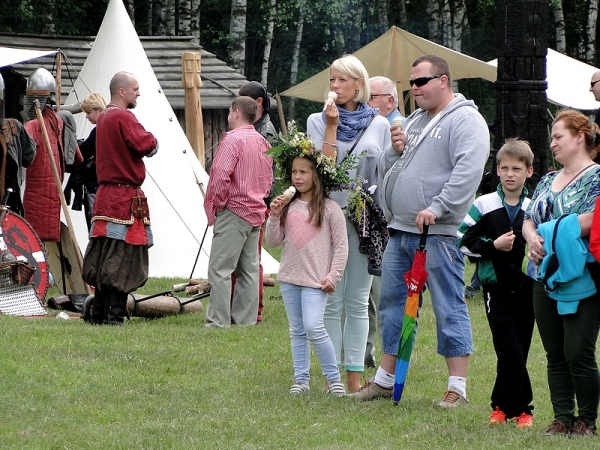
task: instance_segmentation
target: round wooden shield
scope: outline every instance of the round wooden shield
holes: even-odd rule
[[[16,256],[17,260],[24,261],[35,267],[35,271],[31,280],[33,284],[39,299],[43,300],[49,285],[48,281],[49,277],[47,263],[47,259],[41,241],[29,223],[23,218],[17,214],[7,209],[2,209],[0,213],[0,250],[8,250]]]

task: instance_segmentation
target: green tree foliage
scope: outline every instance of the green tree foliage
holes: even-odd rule
[[[299,64],[298,83],[328,67],[331,62],[345,53],[350,53],[366,43],[367,33],[371,41],[381,34],[378,28],[378,9],[376,0],[306,0],[305,21]],[[41,33],[44,28],[44,18],[50,12],[54,19],[55,33],[65,35],[96,35],[109,0],[53,0],[0,0],[0,30],[7,32]],[[268,91],[274,93],[281,92],[290,87],[289,76],[298,15],[298,0],[277,1],[277,11],[269,71]],[[496,50],[495,34],[496,0],[466,0],[469,27],[463,37],[462,49],[464,53],[486,61],[495,58]],[[220,0],[202,0],[200,12],[200,42],[203,47],[227,63],[232,42],[229,33],[231,2]],[[259,81],[270,0],[248,0],[245,76],[249,79]],[[562,0],[566,22],[568,55],[577,57],[585,39],[585,28],[590,0]],[[459,82],[459,90],[469,98],[474,98],[489,123],[494,119],[495,90],[492,83],[480,80],[464,80]],[[427,38],[428,30],[426,10],[427,0],[405,0],[408,32]],[[157,33],[158,19],[147,17],[151,13],[156,16],[160,0],[135,0],[135,22],[139,35],[148,35],[148,23],[153,23],[152,32]],[[311,102],[297,100],[296,115],[299,126],[303,128],[308,114],[315,111],[318,106]],[[388,0],[386,12],[389,24],[400,26],[400,1]],[[554,43],[553,27],[548,26],[550,47]],[[556,0],[550,0],[550,15]],[[50,3],[55,5],[53,11],[47,11]],[[176,0],[174,15],[179,4]],[[549,16],[549,26],[553,23]]]
[[[0,2],[0,31],[7,32],[32,33],[36,34],[43,33],[47,23],[46,15],[50,14],[54,19],[55,33],[59,35],[80,36],[95,35],[98,30],[109,0],[92,1],[88,0],[58,0],[51,2],[44,0],[8,0]],[[54,7],[49,7],[50,3],[54,3]]]

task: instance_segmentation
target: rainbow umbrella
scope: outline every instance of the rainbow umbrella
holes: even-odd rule
[[[408,289],[408,294],[406,302],[396,362],[395,377],[393,395],[393,401],[396,406],[401,398],[403,392],[408,369],[417,329],[418,315],[422,302],[422,292],[428,275],[425,269],[426,261],[426,243],[428,231],[428,226],[424,225],[420,240],[419,247],[415,254],[411,268],[404,276],[404,279]]]

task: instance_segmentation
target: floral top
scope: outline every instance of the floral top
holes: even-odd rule
[[[531,202],[525,214],[526,219],[531,218],[537,229],[540,224],[551,220],[556,219],[565,214],[570,214],[574,213],[579,214],[588,213],[594,211],[597,198],[600,194],[600,166],[597,165],[576,181],[567,185],[562,191],[558,192],[552,191],[551,187],[553,181],[560,171],[551,172],[543,177],[540,181],[535,191]]]

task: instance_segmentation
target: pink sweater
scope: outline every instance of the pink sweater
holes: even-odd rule
[[[313,288],[320,288],[322,282],[326,277],[335,287],[343,275],[348,255],[348,244],[345,218],[341,209],[337,203],[330,199],[326,199],[323,225],[319,228],[307,222],[309,215],[307,202],[296,199],[290,204],[285,224],[281,225],[279,218],[269,217],[266,226],[266,241],[269,246],[275,247],[283,243],[280,266],[277,279],[286,283]]]

